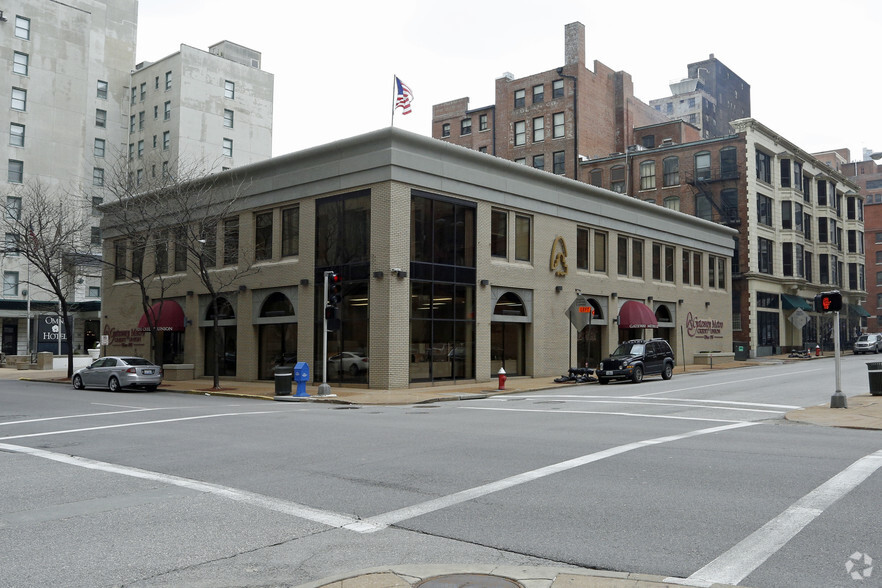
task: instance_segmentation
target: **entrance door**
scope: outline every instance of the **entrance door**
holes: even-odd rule
[[[2,351],[5,356],[17,355],[18,339],[18,327],[17,320],[13,321],[4,320],[3,324],[2,339]]]

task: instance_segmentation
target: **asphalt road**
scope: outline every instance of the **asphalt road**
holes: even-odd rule
[[[794,424],[782,419],[791,408],[828,402],[835,388],[831,361],[683,375],[631,384],[576,386],[562,390],[429,405],[353,407],[282,403],[163,393],[80,391],[52,384],[0,380],[0,586],[217,586],[300,585],[348,570],[402,563],[493,563],[499,565],[565,565],[662,575],[700,586],[712,581],[749,586],[880,586],[881,572],[854,581],[851,573],[868,574],[863,554],[881,558],[882,433]],[[866,358],[845,357],[841,386],[846,395],[866,391]]]

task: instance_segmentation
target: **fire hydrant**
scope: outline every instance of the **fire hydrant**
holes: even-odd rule
[[[818,356],[820,356],[820,349],[819,345],[816,345],[815,351],[815,355]]]
[[[498,372],[498,390],[505,390],[506,373],[502,366]]]

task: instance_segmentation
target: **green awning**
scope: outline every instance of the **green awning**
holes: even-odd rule
[[[813,311],[813,306],[807,302],[803,297],[781,294],[782,302],[782,306],[784,310],[794,310],[800,308],[807,311]]]
[[[872,315],[867,311],[861,306],[859,305],[849,305],[849,310],[859,316],[865,317],[869,317]]]

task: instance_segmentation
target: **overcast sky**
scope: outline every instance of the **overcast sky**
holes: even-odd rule
[[[510,71],[517,78],[564,65],[564,25],[577,20],[586,26],[586,61],[592,69],[594,60],[632,75],[636,97],[645,102],[670,95],[669,84],[686,77],[686,64],[706,59],[711,53],[751,85],[753,117],[809,152],[847,147],[855,161],[864,147],[882,151],[882,13],[876,0],[801,1],[779,0],[716,2],[632,0],[626,4],[595,0],[556,0],[550,3],[523,0],[463,1],[338,0],[334,2],[262,0],[140,0],[137,61],[156,61],[179,50],[181,43],[205,50],[217,41],[228,40],[262,52],[262,68],[275,75],[273,156],[283,154],[389,126],[392,118],[392,78],[396,73],[414,92],[412,115],[395,114],[395,127],[430,136],[432,104],[469,96],[471,108],[493,104],[495,79]]]

